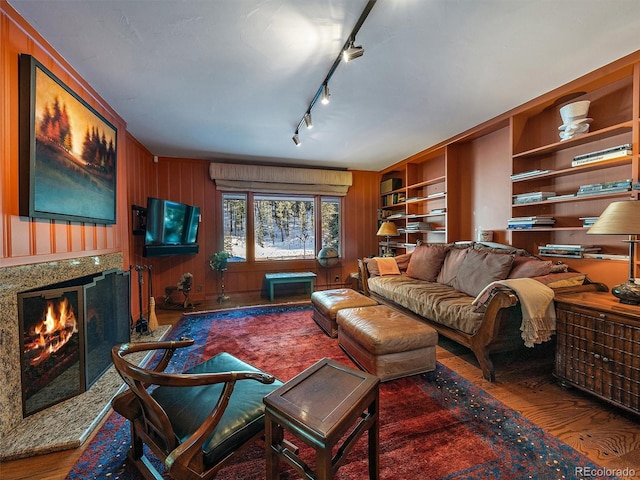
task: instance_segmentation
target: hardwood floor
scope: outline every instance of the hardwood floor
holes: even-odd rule
[[[484,379],[470,351],[441,337],[437,351],[437,360],[480,387],[513,409],[521,413],[539,427],[551,433],[587,456],[594,462],[608,469],[632,469],[633,476],[618,475],[625,479],[640,479],[640,417],[626,413],[577,390],[562,388],[551,375],[554,355],[552,343],[495,357],[497,382],[491,383]],[[2,463],[0,469],[0,480],[63,480],[83,452],[82,448]],[[264,298],[238,298],[232,295],[231,299],[223,304],[208,302],[196,306],[195,310],[210,310],[268,303]],[[175,324],[182,314],[182,310],[169,310],[157,309],[157,316],[160,324]],[[282,302],[296,302],[309,299],[304,296],[277,299]]]

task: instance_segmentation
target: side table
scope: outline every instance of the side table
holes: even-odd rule
[[[558,294],[555,299],[557,318],[557,342],[554,374],[561,382],[572,385],[608,402],[636,414],[640,414],[640,307],[622,304],[608,292],[583,292],[570,294]]]
[[[266,462],[267,480],[279,479],[280,459],[289,464],[305,479],[331,480],[363,432],[368,431],[369,479],[375,480],[379,478],[379,381],[377,377],[325,358],[313,365],[265,397]],[[316,451],[316,470],[315,475],[305,462],[283,444],[284,429]],[[333,457],[333,447],[350,431]]]

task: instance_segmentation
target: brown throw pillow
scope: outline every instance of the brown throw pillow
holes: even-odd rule
[[[552,262],[550,261],[545,261],[532,257],[515,256],[512,267],[510,272],[507,278],[529,278],[551,274]]]
[[[453,281],[456,277],[459,268],[466,255],[469,250],[466,248],[463,249],[459,248],[451,248],[447,253],[441,269],[437,278],[437,282],[442,284],[451,286]]]
[[[443,264],[447,251],[447,247],[443,246],[421,245],[416,247],[412,253],[406,273],[409,277],[430,282],[435,282]]]
[[[378,267],[376,258],[374,257],[372,258],[365,258],[364,260],[368,273],[370,277],[379,276],[380,274]]]
[[[396,255],[398,256],[394,257],[398,265],[400,272],[406,272],[412,253],[405,253],[407,254]]]
[[[504,254],[499,254],[483,251],[469,250],[459,268],[456,277],[452,283],[452,287],[459,291],[471,296],[476,297],[486,286],[495,281],[505,279],[511,269],[513,261],[513,256]]]

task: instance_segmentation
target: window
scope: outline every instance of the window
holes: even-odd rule
[[[279,196],[269,195],[255,195],[254,200],[254,234],[255,260],[311,259],[315,258],[315,238],[314,197]]]
[[[233,254],[229,261],[247,261],[247,194],[230,194],[224,193],[222,199],[222,203],[223,213],[222,217],[223,221],[223,231],[224,251]]]
[[[340,253],[340,240],[341,236],[340,219],[340,210],[341,202],[340,198],[321,197],[321,228],[322,244],[318,248],[329,247],[335,247]]]
[[[244,193],[222,193],[222,214],[224,238],[224,250],[233,254],[231,261],[256,261],[300,259],[314,259],[317,251],[324,247],[333,247],[340,251],[341,239],[341,198],[335,197],[258,194],[253,195]],[[248,215],[249,202],[253,203],[253,215]],[[320,212],[319,216],[315,215],[316,210]],[[247,248],[252,244],[252,249]]]

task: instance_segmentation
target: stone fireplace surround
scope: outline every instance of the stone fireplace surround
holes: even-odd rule
[[[116,376],[105,374],[90,390],[75,398],[80,400],[71,399],[23,419],[21,387],[17,293],[26,290],[43,287],[51,284],[101,272],[112,269],[123,269],[123,257],[121,252],[103,255],[84,257],[11,267],[0,268],[0,346],[3,352],[0,356],[0,433],[0,459],[5,460],[78,446],[79,441],[71,441],[70,445],[51,448],[46,446],[47,442],[45,437],[42,446],[19,445],[21,436],[25,430],[27,437],[35,439],[52,435],[56,436],[56,424],[59,425],[61,412],[70,411],[70,422],[81,416],[77,410],[87,408],[98,410],[89,414],[91,423],[99,419],[101,410],[107,410],[108,406],[96,404],[91,398],[96,395],[104,397],[102,390],[107,389],[112,395],[123,382]],[[82,429],[87,427],[78,422],[77,428]],[[31,452],[27,454],[20,449],[26,449]]]

